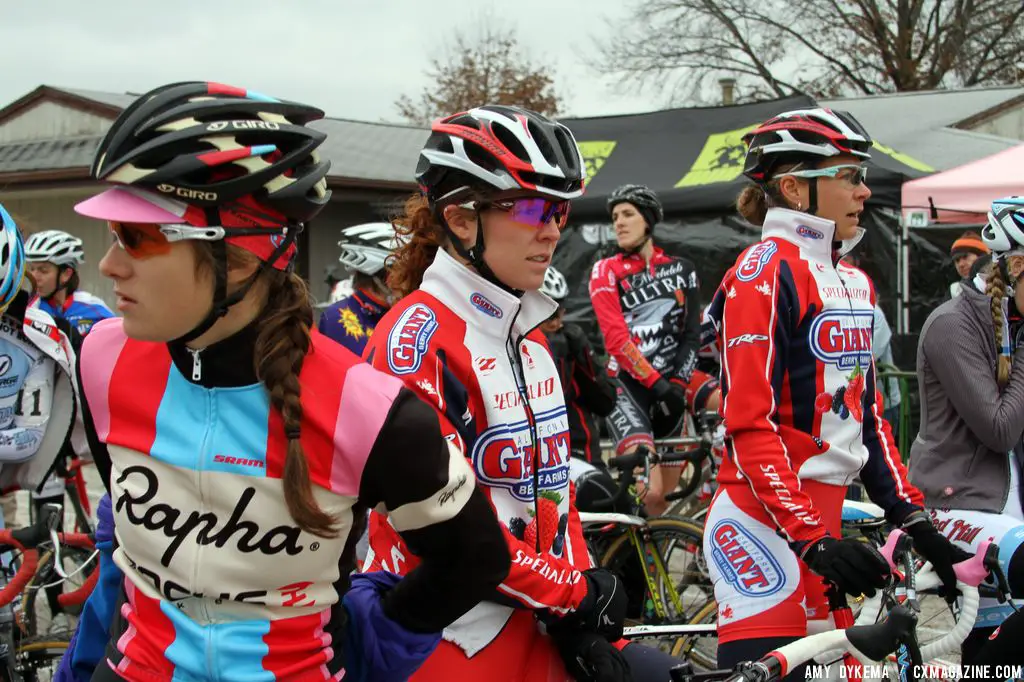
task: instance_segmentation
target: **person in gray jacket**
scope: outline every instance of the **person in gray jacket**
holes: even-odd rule
[[[925,322],[919,342],[917,368],[921,397],[921,427],[910,453],[910,480],[924,495],[935,526],[957,545],[972,552],[988,538],[1000,545],[1000,560],[1015,598],[1024,598],[1024,514],[1021,502],[1021,463],[1024,428],[1024,274],[1024,196],[994,201],[982,238],[993,254],[992,262],[971,281],[965,281],[960,295],[940,305]],[[983,599],[974,631],[963,645],[963,662],[969,663],[990,634],[1013,610],[990,599]]]

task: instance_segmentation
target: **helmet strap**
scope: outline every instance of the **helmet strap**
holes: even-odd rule
[[[295,241],[302,228],[300,222],[287,225],[284,234],[284,238],[267,260],[262,262],[252,276],[241,284],[239,288],[231,294],[227,294],[227,245],[225,240],[218,240],[211,243],[215,262],[215,283],[213,301],[207,316],[192,330],[170,342],[184,344],[194,340],[209,330],[220,318],[224,317],[232,306],[243,300],[257,279],[281,257]],[[288,271],[291,271],[292,264],[288,264]]]
[[[807,210],[808,214],[817,216],[818,204],[818,178],[808,178],[809,196],[809,202]]]

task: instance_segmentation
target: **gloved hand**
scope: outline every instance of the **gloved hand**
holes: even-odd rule
[[[676,382],[660,378],[652,387],[652,392],[656,401],[663,403],[671,415],[680,415],[684,413],[687,408],[686,394],[684,388]]]
[[[628,604],[628,599],[624,587],[616,574],[604,568],[593,568],[582,572],[587,584],[587,591],[584,598],[576,609],[559,618],[549,617],[545,618],[549,633],[584,632],[595,633],[611,641],[621,639],[623,632],[623,622]]]
[[[563,326],[563,333],[567,341],[571,358],[578,358],[582,357],[584,350],[587,345],[587,340],[582,328],[575,324],[570,323]]]
[[[353,682],[395,682],[407,680],[433,652],[441,641],[441,633],[422,634],[410,631],[384,615],[381,596],[399,582],[400,576],[384,571],[353,574],[350,588],[343,597],[342,604],[348,616],[344,646],[345,656],[345,680]]]
[[[883,588],[890,573],[890,568],[882,555],[871,545],[851,538],[839,540],[829,535],[806,547],[801,557],[812,571],[834,585],[840,591],[855,597],[863,595],[870,597],[875,595],[877,589]]]
[[[950,602],[959,594],[956,584],[956,577],[952,565],[971,558],[970,554],[953,544],[935,528],[926,512],[919,510],[911,513],[904,520],[900,527],[912,538],[914,550],[932,564],[935,571],[942,581],[943,585],[939,593]]]
[[[586,632],[568,632],[553,636],[553,640],[568,673],[576,682],[632,682],[632,676],[628,665],[620,651],[600,635]]]

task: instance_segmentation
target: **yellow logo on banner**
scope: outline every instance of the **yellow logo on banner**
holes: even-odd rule
[[[584,142],[577,142],[585,162],[586,180],[588,183],[603,166],[613,151],[617,143],[616,141],[588,141]]]
[[[925,172],[935,172],[934,168],[926,164],[896,150],[892,148],[882,144],[877,141],[873,141],[873,147],[903,164],[915,169]]]
[[[743,135],[755,128],[758,123],[743,128],[711,135],[707,139],[701,152],[687,173],[674,187],[684,187],[731,181],[742,175],[746,146],[741,139]]]

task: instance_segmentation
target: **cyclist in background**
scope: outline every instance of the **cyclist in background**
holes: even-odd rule
[[[81,215],[107,221],[114,240],[99,266],[113,282],[121,317],[99,322],[83,343],[80,378],[86,426],[95,460],[111,493],[116,540],[90,600],[62,669],[75,680],[337,680],[404,680],[437,645],[440,630],[493,591],[508,572],[510,558],[498,525],[461,452],[443,439],[435,413],[401,385],[315,330],[309,290],[292,268],[299,232],[331,199],[325,182],[330,165],[315,152],[326,136],[307,124],[324,116],[319,109],[218,83],[187,82],[163,86],[141,96],[116,119],[99,146],[91,175],[115,186],[75,207]],[[385,508],[394,527],[423,560],[402,579],[384,573],[351,577],[354,547],[367,507]]]
[[[590,294],[597,320],[620,383],[616,408],[607,421],[619,455],[631,453],[642,445],[653,451],[655,438],[694,432],[688,410],[718,409],[720,397],[717,379],[696,369],[701,340],[701,307],[698,275],[691,260],[668,255],[653,242],[655,226],[663,220],[663,210],[656,193],[642,185],[624,185],[613,192],[607,202],[621,253],[595,263],[590,280]],[[669,506],[664,496],[677,487],[682,471],[681,465],[653,467],[643,504],[651,515],[663,514]]]
[[[993,262],[972,280],[963,282],[961,293],[932,312],[922,328],[917,358],[918,381],[921,388],[921,426],[910,453],[910,479],[921,489],[935,525],[957,545],[973,552],[981,541],[990,539],[1000,546],[1000,560],[1014,598],[1024,598],[1024,517],[1021,498],[1021,440],[1024,431],[1024,318],[1024,197],[1011,197],[994,202],[981,238],[993,254]],[[1013,611],[1010,605],[983,598],[974,630],[963,643],[963,661],[969,664],[988,636]]]
[[[743,660],[756,660],[776,647],[807,635],[808,621],[829,618],[823,578],[844,594],[869,596],[884,585],[890,569],[876,549],[853,539],[840,539],[841,508],[846,489],[858,472],[871,500],[885,510],[887,520],[910,533],[916,550],[932,563],[947,590],[956,590],[952,564],[967,557],[936,530],[923,508],[923,496],[909,482],[878,402],[871,334],[875,293],[867,276],[839,261],[863,236],[858,220],[870,193],[864,181],[872,138],[850,114],[827,109],[806,109],[779,114],[748,133],[744,174],[755,182],[739,195],[737,209],[750,224],[762,226],[762,241],[743,251],[713,297],[710,315],[717,329],[722,361],[722,393],[727,455],[718,474],[719,487],[707,514],[704,546],[718,604],[718,665],[728,668]],[[786,679],[804,680],[802,665]]]
[[[971,230],[963,233],[953,243],[950,253],[951,260],[958,274],[958,279],[950,285],[949,290],[950,297],[954,298],[961,293],[961,286],[964,281],[970,278],[973,267],[978,260],[990,256],[992,251],[977,232]]]
[[[565,396],[572,455],[598,467],[606,466],[601,458],[599,417],[607,417],[615,407],[616,390],[604,366],[599,364],[582,328],[577,324],[564,321],[565,307],[560,303],[568,296],[569,290],[564,277],[552,266],[546,271],[540,291],[559,303],[558,311],[541,325],[557,367]]]
[[[396,235],[394,227],[389,223],[369,223],[346,228],[342,230],[343,239],[337,243],[341,247],[340,264],[352,272],[352,292],[349,296],[331,304],[323,310],[318,325],[320,332],[361,356],[367,341],[380,319],[391,306],[393,296],[386,283],[387,259],[395,247]]]
[[[37,299],[33,302],[54,318],[64,318],[84,337],[97,321],[115,316],[102,299],[79,289],[79,268],[85,262],[81,239],[65,232],[56,230],[47,230],[30,235],[25,245],[29,273],[35,283]]]

